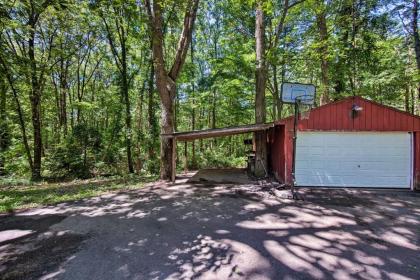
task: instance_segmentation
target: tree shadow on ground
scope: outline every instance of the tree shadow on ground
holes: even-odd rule
[[[25,254],[36,260],[48,255],[51,260],[58,253],[57,261],[43,270],[30,266],[28,270],[41,271],[44,278],[71,279],[230,279],[387,279],[420,279],[420,268],[418,263],[420,222],[420,195],[408,192],[387,192],[344,189],[336,190],[302,189],[305,201],[280,200],[247,192],[247,186],[190,183],[180,182],[174,185],[156,184],[145,189],[105,195],[75,203],[67,203],[36,209],[3,219],[14,219],[13,229],[18,230],[32,230],[31,235],[8,239],[1,247],[0,275],[15,275],[25,262],[18,258]],[[62,250],[47,245],[49,236],[77,235],[67,255],[63,256]],[[48,227],[37,228],[34,222],[28,227],[19,227],[19,220],[39,219],[46,217],[58,216],[67,218],[55,221]],[[42,248],[36,255],[29,252]],[[39,267],[46,264],[39,262]]]

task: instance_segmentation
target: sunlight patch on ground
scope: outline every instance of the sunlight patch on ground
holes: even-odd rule
[[[0,231],[0,243],[3,242],[10,240],[16,239],[30,234],[35,232],[31,230],[24,230],[14,229],[12,230],[8,230]]]

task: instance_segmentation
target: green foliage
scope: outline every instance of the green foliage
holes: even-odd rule
[[[142,188],[145,182],[153,181],[157,178],[152,176],[144,177],[129,176],[129,177],[99,178],[92,180],[75,181],[57,184],[44,184],[28,185],[27,182],[18,182],[15,180],[8,182],[0,181],[0,213],[8,212],[12,212],[16,210],[44,205],[49,205],[67,201],[78,200],[95,196],[112,191],[129,190]]]
[[[215,168],[228,168],[226,167],[244,168],[246,165],[246,156],[240,156],[230,155],[223,151],[210,151],[208,150],[203,153],[199,153],[197,156],[202,159],[196,167],[197,168],[206,168],[210,167]]]
[[[97,129],[81,124],[75,127],[69,137],[61,144],[57,145],[53,151],[48,165],[51,173],[54,177],[67,177],[69,176],[79,178],[87,178],[91,176],[93,167],[97,156],[101,150],[101,137]]]
[[[131,140],[132,156],[136,173],[158,173],[160,157],[160,104],[151,65],[152,57],[149,27],[143,1],[132,0],[46,1],[50,5],[42,6],[43,1],[0,1],[0,73],[3,85],[0,90],[6,93],[5,114],[8,123],[0,121],[1,141],[6,173],[13,177],[28,177],[30,172],[28,152],[23,142],[23,129],[20,122],[21,116],[27,136],[29,153],[33,156],[34,146],[33,111],[32,96],[35,89],[30,71],[35,68],[40,92],[40,110],[42,130],[43,175],[55,177],[87,177],[99,174],[127,174],[127,138]],[[320,48],[327,47],[329,90],[332,101],[350,95],[359,95],[418,114],[420,100],[415,92],[420,78],[416,66],[411,35],[405,27],[410,25],[411,5],[399,0],[335,1],[307,0],[289,9],[277,45],[273,45],[276,29],[285,10],[284,1],[262,0],[265,15],[267,75],[266,105],[268,121],[277,119],[275,82],[291,81],[316,84],[322,90]],[[255,0],[207,0],[200,3],[191,46],[193,50],[188,52],[181,75],[177,81],[177,94],[175,104],[176,130],[181,131],[249,124],[254,122],[255,74]],[[240,137],[226,137],[211,141],[194,141],[195,162],[193,167],[241,166],[247,151]],[[175,56],[187,1],[168,0],[163,2],[165,64],[167,72]],[[325,13],[328,38],[321,42],[316,20],[318,13]],[[28,54],[30,33],[35,32],[34,57]],[[33,10],[39,19],[33,29],[28,23]],[[280,115],[284,117],[291,113],[290,107],[284,104]],[[125,43],[126,64],[122,67],[122,42]],[[189,142],[187,154],[192,155],[193,149]],[[127,125],[127,116],[131,116],[131,130]],[[182,158],[183,149],[178,148],[178,158]],[[6,72],[11,79],[6,81]],[[124,75],[128,82],[124,86]],[[124,88],[128,90],[126,99]]]

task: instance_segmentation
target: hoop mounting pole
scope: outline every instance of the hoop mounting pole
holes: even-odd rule
[[[293,197],[294,200],[296,195],[295,192],[295,188],[296,178],[295,174],[296,156],[296,152],[297,132],[297,127],[299,115],[299,108],[300,100],[296,98],[296,102],[294,104],[294,119],[293,138],[293,146],[292,165],[292,179],[291,190]]]

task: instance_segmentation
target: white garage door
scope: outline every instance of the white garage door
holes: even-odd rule
[[[391,188],[410,188],[412,164],[411,137],[410,133],[393,133],[329,132],[300,132],[297,139],[296,162],[296,184],[302,186],[372,187]]]

